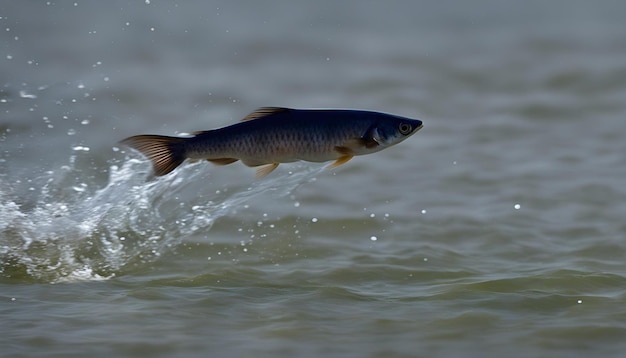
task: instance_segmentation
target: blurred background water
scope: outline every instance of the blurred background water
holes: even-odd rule
[[[0,310],[0,351],[3,356],[259,356],[400,357],[404,356],[525,357],[620,356],[626,348],[626,186],[626,30],[624,1],[447,1],[263,1],[175,1],[96,1],[0,2]],[[254,179],[254,170],[238,164],[218,168],[206,163],[187,164],[170,176],[155,179],[145,158],[116,144],[121,138],[140,133],[174,134],[214,128],[233,123],[260,106],[363,108],[422,119],[425,128],[401,145],[373,155],[356,158],[333,171],[312,163],[285,164],[263,180]]]

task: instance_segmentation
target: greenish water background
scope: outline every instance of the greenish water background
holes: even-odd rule
[[[618,1],[493,1],[275,2],[164,2],[160,1],[60,2],[0,2],[0,353],[4,356],[104,356],[415,357],[525,357],[620,356],[626,348],[626,220],[626,46],[625,3]],[[140,133],[175,134],[229,125],[261,105],[296,107],[364,108],[422,119],[425,127],[406,142],[377,154],[357,158],[331,172],[309,162],[284,165],[265,179],[255,180],[254,170],[238,164],[218,168],[206,163],[188,164],[170,176],[154,180],[145,159],[116,145],[121,138]]]

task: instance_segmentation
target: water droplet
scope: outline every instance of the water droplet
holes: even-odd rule
[[[19,94],[21,98],[36,99],[37,97],[36,95],[25,92],[27,91],[21,90],[20,89]]]
[[[370,239],[372,241],[377,241],[377,237],[375,236],[371,236]]]
[[[514,209],[519,210],[521,207],[521,205],[519,204],[515,204],[514,207]]]
[[[319,220],[318,219],[314,217],[314,218],[311,219],[312,222],[315,223]]]

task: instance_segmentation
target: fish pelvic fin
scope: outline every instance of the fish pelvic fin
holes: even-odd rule
[[[227,165],[238,161],[240,159],[232,158],[218,158],[214,159],[208,159],[206,160],[216,165]]]
[[[173,137],[156,135],[137,135],[125,139],[120,142],[140,152],[148,158],[152,163],[155,175],[160,176],[168,174],[180,165],[186,158],[183,144],[186,138]]]
[[[283,112],[291,111],[293,109],[281,107],[262,107],[260,108],[259,108],[242,119],[241,122],[254,120],[260,118],[274,114],[278,113]]]
[[[279,163],[269,163],[271,164],[266,164],[259,167],[256,171],[256,178],[260,178],[264,177],[276,169],[279,165]]]

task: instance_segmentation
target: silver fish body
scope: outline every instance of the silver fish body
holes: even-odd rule
[[[346,162],[354,156],[373,153],[400,142],[422,128],[422,121],[377,112],[356,110],[323,110],[264,107],[250,114],[240,122],[226,127],[194,133],[193,137],[187,138],[152,135],[142,135],[126,138],[121,142],[145,154],[152,162],[156,175],[164,175],[172,171],[186,159],[204,159],[219,165],[226,165],[240,160],[247,166],[259,167],[256,172],[258,177],[269,174],[281,163],[299,161],[321,162],[336,160],[330,167],[335,167]]]

